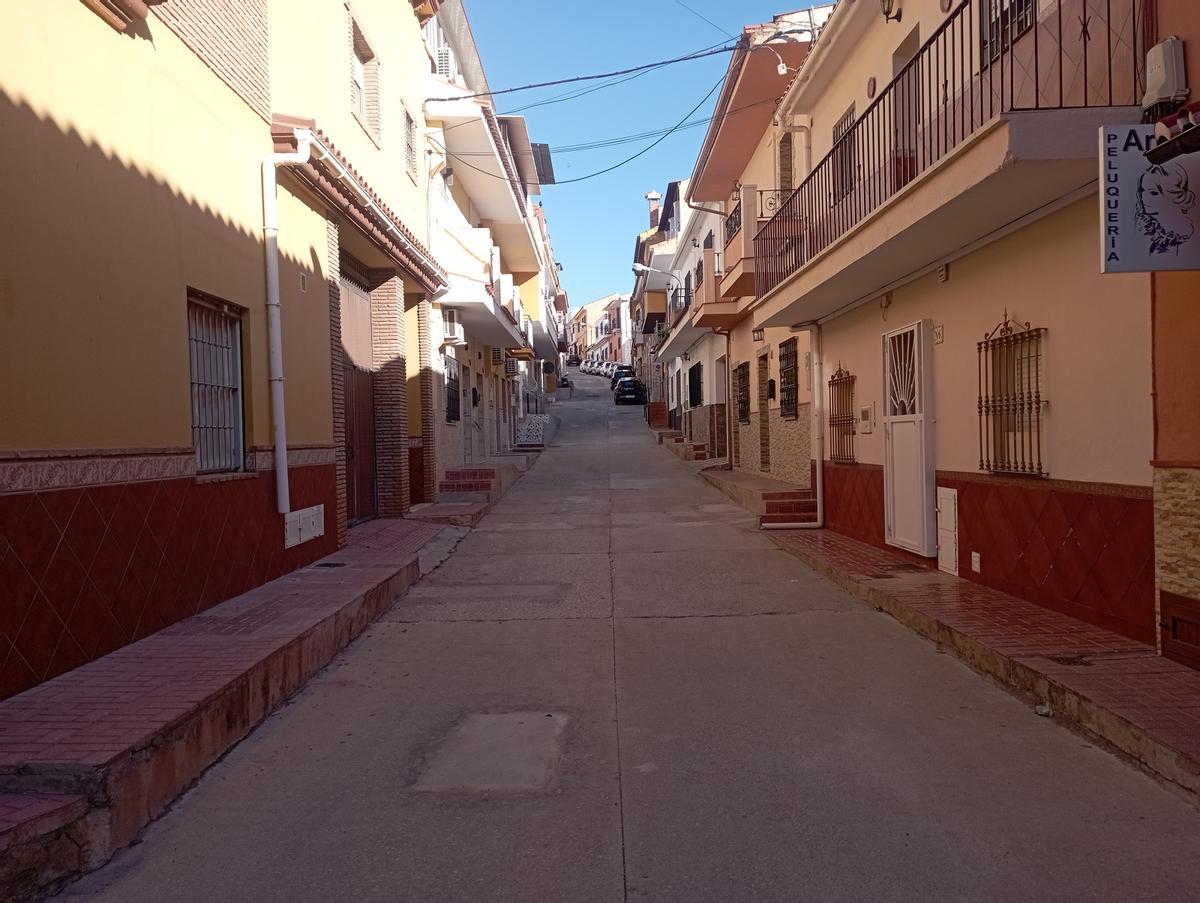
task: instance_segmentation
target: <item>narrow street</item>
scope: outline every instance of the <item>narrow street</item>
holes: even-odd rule
[[[1185,900],[1196,895],[1200,814],[1181,797],[1026,707],[887,618],[831,586],[755,530],[747,513],[726,501],[650,438],[640,407],[613,407],[606,379],[579,375],[573,397],[554,407],[561,421],[555,442],[441,567],[415,587],[328,669],[221,761],[133,846],[62,895],[112,901],[308,900],[503,901],[1031,900]]]

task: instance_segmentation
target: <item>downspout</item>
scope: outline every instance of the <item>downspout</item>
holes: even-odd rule
[[[822,339],[821,327],[818,322],[802,328],[810,337],[812,383],[813,387],[812,420],[810,435],[814,437],[816,469],[815,485],[817,506],[816,522],[770,523],[760,525],[761,530],[806,529],[823,529],[825,524],[824,459],[824,433]]]
[[[285,515],[290,512],[290,503],[282,341],[278,238],[277,167],[308,163],[312,149],[312,133],[307,129],[295,129],[297,150],[293,152],[272,153],[262,161],[263,207],[263,225],[266,271],[266,302],[270,399],[273,441],[273,451],[278,512]]]
[[[725,336],[726,352],[725,358],[726,364],[726,383],[725,388],[726,400],[725,404],[726,410],[726,464],[720,469],[732,471],[733,467],[732,462],[733,458],[732,449],[732,426],[730,396],[730,385],[732,376],[731,361],[731,330],[719,330],[714,328],[713,333]]]

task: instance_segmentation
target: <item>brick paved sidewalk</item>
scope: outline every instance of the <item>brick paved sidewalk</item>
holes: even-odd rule
[[[351,529],[345,549],[0,703],[0,900],[22,900],[97,866],[130,841],[223,754],[312,677],[422,575],[442,561],[465,530],[411,520],[377,520]]]
[[[1200,794],[1200,672],[1158,656],[1154,648],[1003,593],[936,570],[921,568],[906,558],[826,530],[769,532],[770,538],[832,580],[958,656],[971,667],[1031,701],[1048,705],[1054,717],[1129,757],[1148,770],[1194,794]]]

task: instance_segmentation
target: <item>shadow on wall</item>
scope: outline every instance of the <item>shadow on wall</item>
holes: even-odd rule
[[[186,288],[197,272],[214,274],[210,283],[192,286],[247,308],[244,332],[247,440],[270,418],[266,403],[263,251],[261,241],[163,183],[120,162],[0,92],[0,162],[6,206],[2,239],[9,261],[0,270],[0,380],[8,399],[0,398],[0,699],[85,663],[335,550],[335,473],[328,448],[300,447],[290,476],[293,508],[325,504],[326,537],[285,551],[270,470],[214,482],[194,478],[187,442],[164,448],[163,436],[187,437],[190,420]],[[328,294],[311,289],[297,309],[285,313],[285,358],[296,342],[329,342]],[[140,448],[101,449],[114,421],[147,428]],[[325,284],[318,266],[284,257],[280,266],[285,284]],[[262,449],[247,448],[248,467],[264,466]],[[29,444],[56,447],[53,457],[30,455]],[[300,365],[305,355],[293,352],[290,365]],[[315,386],[317,373],[298,381]]]

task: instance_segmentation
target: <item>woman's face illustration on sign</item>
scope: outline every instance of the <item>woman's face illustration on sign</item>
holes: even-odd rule
[[[1139,179],[1136,211],[1138,222],[1144,234],[1150,238],[1150,253],[1155,254],[1178,253],[1179,247],[1193,237],[1196,229],[1193,214],[1196,204],[1195,193],[1190,189],[1187,172],[1175,162],[1164,165],[1151,165]]]

